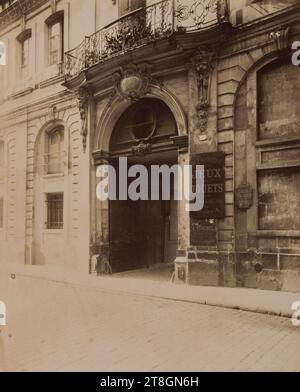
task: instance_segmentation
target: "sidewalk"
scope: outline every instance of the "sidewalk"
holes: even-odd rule
[[[183,285],[179,285],[168,282],[157,281],[135,277],[125,277],[120,275],[104,277],[99,277],[94,275],[90,275],[69,270],[56,269],[51,267],[43,266],[7,265],[0,265],[0,274],[10,276],[13,278],[18,276],[29,277],[35,279],[57,282],[102,290],[107,292],[124,293],[142,296],[188,302],[234,309],[239,309],[247,311],[291,317],[293,312],[291,306],[296,301],[300,301],[300,293],[292,293],[268,291],[240,288],[206,287]]]

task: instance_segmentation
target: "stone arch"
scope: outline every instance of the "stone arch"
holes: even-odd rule
[[[238,81],[237,88],[235,92],[235,95],[233,105],[234,109],[236,107],[237,99],[239,95],[240,90],[246,82],[249,76],[250,75],[254,72],[258,72],[263,68],[274,63],[282,58],[278,52],[275,52],[271,51],[273,52],[264,55],[256,61],[251,64],[245,72],[241,79]]]
[[[129,100],[121,100],[119,96],[116,96],[105,108],[97,125],[94,143],[94,150],[101,150],[107,152],[109,151],[109,145],[111,136],[115,126],[121,115],[131,104]],[[149,91],[144,98],[155,98],[164,102],[170,109],[176,121],[178,130],[179,136],[188,136],[188,124],[186,115],[179,101],[170,91],[165,88],[154,85],[151,85]]]

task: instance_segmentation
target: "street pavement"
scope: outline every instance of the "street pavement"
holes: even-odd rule
[[[7,326],[0,327],[0,370],[7,371],[213,371],[300,371],[300,327],[293,327],[291,319],[281,317],[203,305],[187,302],[169,300],[122,293],[90,287],[17,276],[14,280],[0,274],[0,301],[6,302],[7,312]]]

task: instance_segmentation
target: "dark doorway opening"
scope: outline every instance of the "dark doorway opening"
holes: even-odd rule
[[[150,193],[151,187],[149,183],[149,200],[141,200],[137,201],[127,200],[110,201],[109,209],[110,247],[110,263],[113,273],[142,269],[150,266],[175,262],[178,242],[178,202],[174,200],[174,189],[171,188],[171,200],[151,200]],[[147,168],[149,182],[151,177],[151,165],[166,165],[171,166],[178,163],[178,151],[171,138],[178,136],[177,125],[172,112],[165,103],[158,99],[150,98],[143,98],[129,107],[122,115],[117,123],[111,138],[110,149],[111,162],[117,170],[120,157],[127,157],[128,165],[141,164]]]
[[[145,268],[155,265],[167,263],[171,263],[175,260],[176,256],[178,241],[178,201],[174,200],[174,189],[171,188],[171,200],[150,200],[137,200],[139,201],[125,200],[110,201],[110,262],[113,273],[121,272]]]

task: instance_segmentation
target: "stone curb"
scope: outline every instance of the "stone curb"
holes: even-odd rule
[[[165,299],[190,302],[208,305],[242,310],[287,317],[291,317],[293,313],[292,308],[292,304],[296,301],[300,301],[300,293],[279,292],[240,288],[206,287],[183,285],[178,285],[166,282],[160,282],[137,278],[117,277],[100,277],[77,273],[72,271],[62,270],[56,270],[45,267],[39,267],[15,265],[5,266],[1,265],[0,274],[15,279],[21,278],[32,279],[39,279],[62,284],[71,284],[84,287],[93,288],[103,291]]]

